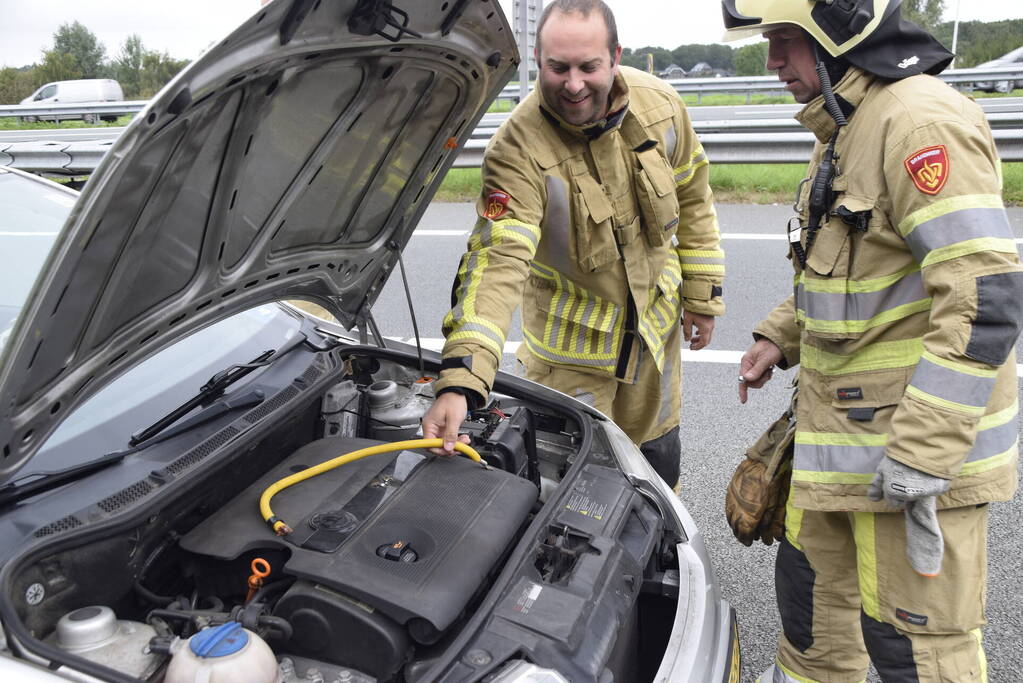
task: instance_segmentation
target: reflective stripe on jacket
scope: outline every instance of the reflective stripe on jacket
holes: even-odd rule
[[[725,267],[709,185],[707,160],[677,94],[657,78],[623,66],[612,90],[612,105],[607,119],[585,128],[570,126],[548,111],[538,90],[523,101],[493,137],[485,155],[478,218],[456,278],[452,309],[444,321],[446,367],[436,387],[460,386],[487,395],[497,370],[512,313],[521,300],[525,348],[542,361],[629,381],[634,378],[641,345],[651,352],[659,370],[664,366],[664,345],[685,309],[713,316],[723,312],[720,286]]]
[[[834,179],[836,199],[811,248],[805,270],[796,263],[794,294],[754,330],[782,348],[787,365],[801,364],[793,481],[794,503],[801,508],[827,510],[885,510],[884,504],[870,502],[864,494],[884,454],[912,467],[953,481],[949,492],[939,498],[939,507],[950,507],[1009,499],[1016,488],[1018,391],[1013,346],[1023,321],[1023,274],[1001,197],[1001,167],[981,108],[931,76],[919,75],[888,84],[852,67],[835,91],[856,109],[836,140],[841,174]],[[797,118],[817,135],[818,142],[808,175],[812,178],[834,124],[819,98],[806,106]],[[800,198],[804,226],[808,192]]]

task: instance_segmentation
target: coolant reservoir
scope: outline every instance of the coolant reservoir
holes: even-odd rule
[[[217,627],[205,629],[191,637],[186,644],[174,653],[164,679],[165,683],[278,683],[281,679],[278,664],[270,647],[256,634],[243,628],[239,623],[232,621]]]

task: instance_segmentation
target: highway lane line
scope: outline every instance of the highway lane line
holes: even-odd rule
[[[706,349],[695,351],[682,348],[681,357],[684,362],[695,363],[739,364],[744,351],[737,351]],[[443,348],[444,338],[421,338],[422,348],[440,352]],[[504,345],[504,353],[511,355],[515,353],[522,342],[508,341]],[[385,339],[415,345],[415,337],[396,337],[390,336]],[[1023,364],[1017,364],[1017,377],[1023,376]]]

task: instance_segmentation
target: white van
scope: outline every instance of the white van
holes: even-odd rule
[[[20,104],[77,103],[94,103],[120,101],[124,99],[122,88],[116,80],[108,79],[82,79],[47,83],[28,97],[22,100]],[[83,118],[87,123],[94,123],[101,117],[95,114],[61,114],[60,116],[22,117],[23,122],[31,122],[39,119],[52,120]],[[101,116],[106,121],[115,121],[117,116]]]

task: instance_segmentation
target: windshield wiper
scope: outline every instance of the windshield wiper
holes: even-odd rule
[[[259,405],[264,399],[264,392],[256,390],[237,396],[227,396],[207,406],[195,415],[165,432],[167,428],[196,407],[218,397],[230,386],[255,370],[272,364],[306,341],[305,334],[298,334],[295,339],[278,349],[264,352],[248,363],[232,365],[211,377],[200,389],[199,393],[149,427],[133,435],[129,441],[129,448],[102,456],[94,460],[56,471],[31,473],[0,487],[0,508],[36,494],[59,487],[117,463],[126,457],[234,410]],[[154,439],[159,434],[160,438]]]
[[[306,341],[305,334],[298,334],[293,340],[276,350],[272,349],[264,352],[248,363],[232,365],[211,377],[200,389],[196,395],[148,427],[132,435],[128,444],[133,447],[152,438],[174,423],[197,407],[221,395],[227,388],[255,370],[268,366],[279,360],[292,350]]]

